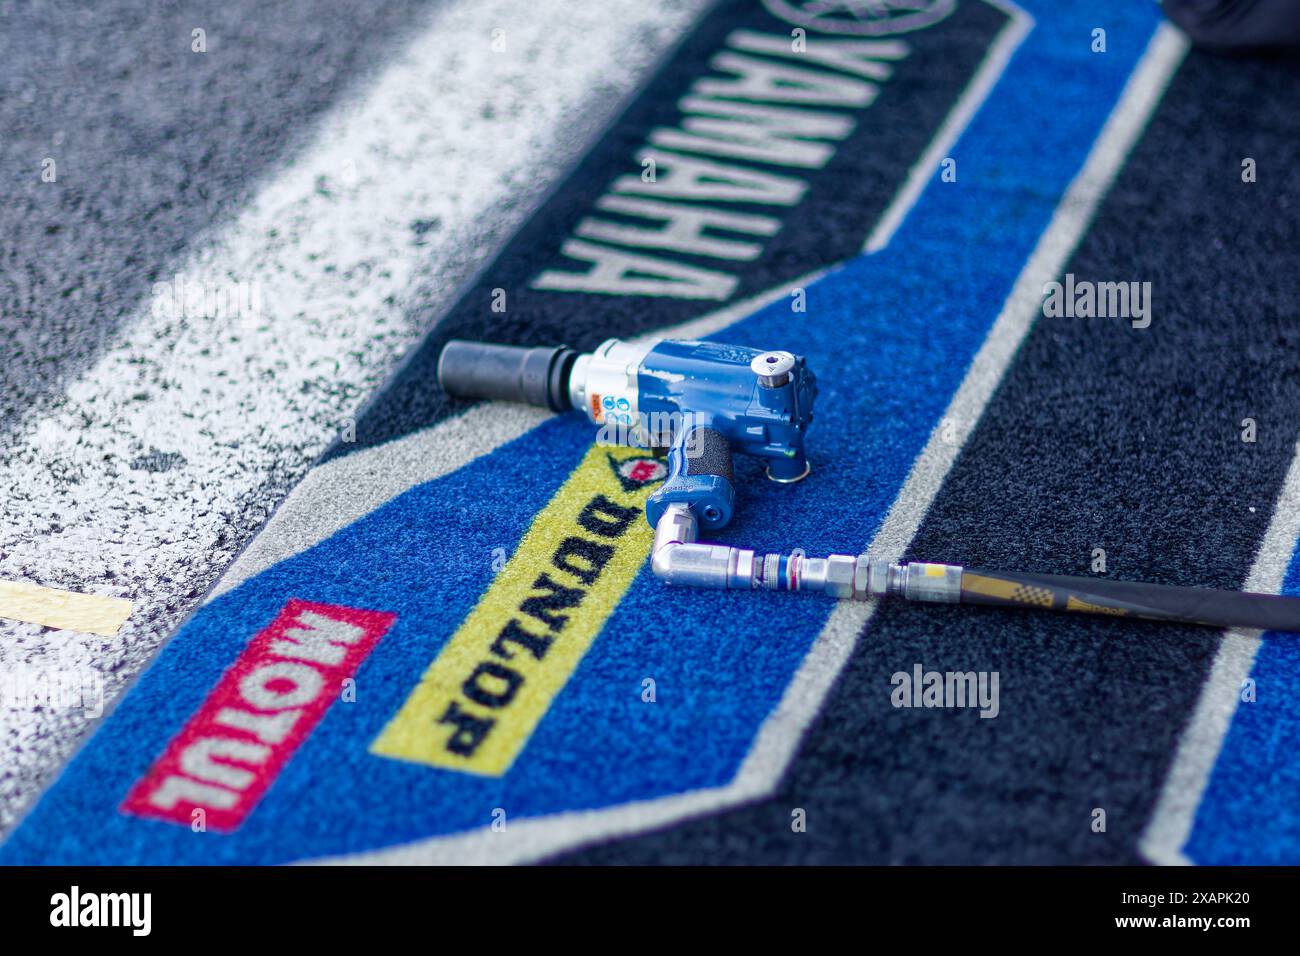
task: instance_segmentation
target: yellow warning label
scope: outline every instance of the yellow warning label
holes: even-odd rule
[[[508,770],[645,562],[654,536],[644,514],[645,500],[667,471],[662,462],[637,449],[593,446],[559,491],[533,521],[515,553],[369,749],[378,755],[489,776],[500,776]]]

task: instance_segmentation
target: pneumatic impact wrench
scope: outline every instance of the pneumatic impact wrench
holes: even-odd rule
[[[838,598],[898,597],[918,601],[1044,609],[1300,632],[1300,598],[1071,576],[976,570],[950,564],[902,562],[867,554],[809,558],[801,550],[761,555],[746,549],[697,541],[698,529],[717,530],[729,524],[736,503],[731,456],[735,452],[766,458],[769,479],[795,483],[810,473],[804,445],[817,393],[816,377],[803,358],[786,351],[756,349],[713,342],[666,340],[638,343],[610,339],[586,355],[565,347],[520,347],[452,340],[442,349],[437,374],[444,391],[456,397],[524,402],[560,412],[579,410],[600,429],[599,441],[668,451],[668,477],[646,502],[647,518],[656,531],[651,560],[654,573],[669,584],[719,588],[821,591]]]
[[[642,344],[610,339],[586,355],[565,347],[524,348],[454,340],[445,345],[438,364],[438,381],[451,396],[524,402],[557,411],[581,410],[598,427],[600,441],[668,451],[668,477],[647,503],[647,519],[655,527],[673,504],[687,508],[705,529],[720,529],[730,521],[736,501],[731,458],[733,451],[766,458],[768,476],[778,482],[797,482],[809,473],[804,443],[817,391],[815,377],[802,358],[783,351],[765,351],[710,342],[665,340]]]

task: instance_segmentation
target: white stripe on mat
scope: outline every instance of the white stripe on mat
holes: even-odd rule
[[[1167,865],[1184,865],[1194,863],[1184,852],[1201,799],[1240,701],[1244,680],[1249,676],[1261,642],[1260,630],[1233,628],[1225,632],[1193,715],[1184,731],[1179,747],[1159,800],[1140,843],[1140,851],[1150,862]],[[1300,534],[1300,450],[1298,446],[1253,566],[1242,589],[1265,593],[1279,593]]]
[[[1010,18],[986,54],[978,70],[924,152],[912,166],[904,186],[896,195],[868,237],[862,250],[866,253],[873,253],[885,248],[916,202],[944,159],[951,155],[951,151],[1001,76],[1015,51],[1034,26],[1034,18],[1010,0],[985,0],[991,5],[1004,11]]]
[[[707,4],[704,0],[610,0],[590,5],[554,0],[444,0],[372,84],[327,116],[304,151],[270,180],[237,219],[197,239],[187,259],[157,265],[164,282],[176,274],[215,289],[248,282],[262,294],[260,321],[167,318],[143,286],[140,308],[103,356],[73,382],[50,417],[20,424],[0,466],[0,578],[133,599],[136,613],[113,642],[74,632],[51,634],[32,624],[0,623],[0,668],[74,668],[112,675],[110,692],[135,675],[259,526],[271,506],[299,479],[423,330],[415,327],[410,300],[417,291],[435,312],[447,306],[463,281],[518,226]],[[29,768],[52,774],[87,728],[78,711],[0,709],[0,828],[42,783]],[[417,244],[413,221],[431,223]],[[503,31],[504,50],[493,49],[494,31]]]
[[[875,538],[866,549],[886,557],[901,557],[1019,345],[1040,312],[1042,285],[1058,275],[1087,228],[1188,48],[1184,35],[1163,23],[1157,30],[1083,166],[1067,190],[944,416],[957,427],[957,441],[944,441],[936,427]],[[500,863],[532,861],[571,847],[660,827],[696,815],[762,797],[773,789],[877,605],[873,602],[839,602],[774,712],[768,717],[735,779],[726,786],[599,810],[580,811],[512,822],[506,831],[497,832],[487,827],[448,837],[431,838],[383,850],[307,862],[357,864]],[[715,328],[705,321],[692,324],[699,335],[718,330],[738,318],[722,313]]]

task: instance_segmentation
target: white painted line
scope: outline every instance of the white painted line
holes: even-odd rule
[[[1011,0],[984,0],[989,4],[1003,10],[1010,18],[988,50],[981,64],[927,148],[910,169],[905,185],[895,196],[864,244],[864,253],[873,253],[887,246],[896,231],[917,201],[942,160],[950,156],[952,148],[989,95],[1006,68],[1013,54],[1033,28],[1034,18]]]
[[[1186,865],[1194,862],[1184,852],[1202,797],[1239,704],[1244,681],[1250,674],[1262,639],[1260,630],[1233,628],[1225,632],[1195,710],[1183,734],[1159,800],[1140,842],[1140,851],[1150,862],[1167,865]],[[1298,446],[1252,569],[1242,590],[1266,593],[1279,593],[1300,534],[1300,450]]]
[[[102,357],[75,380],[50,416],[20,424],[0,461],[0,577],[134,598],[137,610],[112,648],[74,634],[50,642],[36,625],[1,623],[0,666],[85,667],[113,674],[112,692],[139,671],[260,525],[269,507],[299,480],[424,330],[418,323],[451,304],[464,281],[520,225],[701,11],[707,0],[609,0],[592,6],[554,0],[444,0],[375,81],[321,120],[310,143],[266,184],[238,218],[195,240],[194,251],[176,263],[157,263],[164,284],[178,274],[194,288],[261,296],[257,319],[168,315],[168,286],[140,288],[141,304]],[[58,767],[86,726],[40,710],[0,710],[0,765]],[[21,784],[0,786],[0,828],[42,782],[24,773]],[[504,31],[504,50],[492,49],[495,30]]]
[[[1163,23],[1156,31],[1083,166],[1067,190],[944,416],[954,425],[956,441],[944,442],[941,428],[935,428],[876,537],[864,549],[893,559],[902,555],[1021,342],[1040,313],[1043,283],[1058,275],[1082,237],[1188,48],[1182,34]],[[763,797],[772,791],[853,648],[855,641],[876,609],[875,602],[839,602],[773,713],[768,717],[735,779],[723,787],[602,809],[561,814],[512,822],[506,831],[495,832],[488,827],[376,851],[311,862],[364,864],[499,863],[526,862],[577,846],[657,828],[692,816]]]

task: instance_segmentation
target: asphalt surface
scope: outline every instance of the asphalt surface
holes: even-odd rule
[[[71,374],[89,365],[151,289],[169,262],[207,230],[215,229],[251,199],[266,173],[303,145],[315,120],[345,93],[373,74],[434,3],[424,0],[352,5],[319,0],[272,6],[250,2],[143,4],[130,0],[77,6],[61,3],[5,3],[0,8],[0,196],[0,331],[7,343],[0,374],[0,436],[10,433],[21,418],[48,406]],[[207,53],[192,52],[193,29],[206,30]],[[46,158],[54,160],[57,185],[41,181]]]

